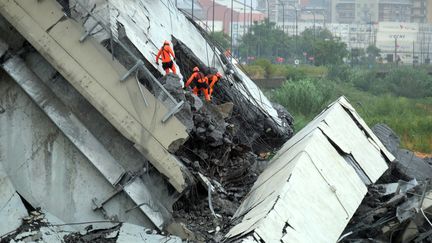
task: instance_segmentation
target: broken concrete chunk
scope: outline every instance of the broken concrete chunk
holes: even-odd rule
[[[406,175],[411,178],[415,178],[418,180],[425,180],[432,177],[432,167],[428,164],[427,164],[425,160],[417,157],[413,152],[405,149],[399,149],[396,154],[397,161],[396,166]]]
[[[397,193],[400,194],[406,194],[406,192],[412,189],[418,185],[418,183],[416,179],[407,182],[400,179],[397,183],[379,184],[372,185],[372,188],[375,188],[381,195],[385,196]]]
[[[119,231],[118,237],[116,242],[119,243],[142,242],[157,242],[178,243],[182,243],[182,241],[179,237],[173,236],[167,236],[149,233],[147,229],[140,226],[124,223],[121,227]]]
[[[217,106],[217,108],[220,113],[224,119],[231,117],[233,111],[234,105],[232,102],[228,102]]]
[[[201,134],[205,133],[206,131],[206,129],[202,127],[198,127],[196,130],[196,133]]]
[[[17,228],[21,225],[21,219],[29,215],[20,197],[13,186],[8,176],[4,170],[0,160],[0,236],[1,236]]]
[[[278,115],[288,126],[292,126],[294,123],[294,119],[293,117],[284,106],[281,105],[276,103],[272,103],[273,108],[277,111]]]
[[[423,180],[430,178],[432,178],[432,166],[428,162],[428,158],[420,158],[413,152],[405,149],[399,148],[400,144],[400,139],[394,132],[391,128],[384,124],[378,124],[373,127],[373,131],[377,134],[377,136],[386,147],[396,158],[396,166],[403,175],[408,177],[412,179]]]
[[[212,146],[214,147],[222,145],[224,143],[223,139],[224,139],[222,131],[214,130],[212,132],[208,134],[208,141],[210,142],[210,146]]]
[[[173,222],[173,223],[167,226],[166,230],[170,233],[179,237],[184,240],[196,240],[196,238],[193,232],[188,229],[185,224],[181,223],[177,223]]]
[[[233,217],[234,220],[241,220],[227,233],[226,238],[231,241],[242,240],[249,236],[253,237],[253,242],[336,242],[350,219],[355,213],[367,191],[366,185],[371,182],[361,179],[367,177],[373,183],[382,175],[393,158],[381,156],[388,152],[384,146],[378,146],[369,129],[349,104],[346,99],[342,97],[327,108],[324,112],[287,142],[275,156],[256,182]],[[354,155],[350,163],[345,158],[345,150]]]
[[[193,110],[198,111],[202,108],[204,104],[202,100],[198,97],[194,95],[191,93],[186,93],[186,97],[190,104],[193,109]]]
[[[395,155],[397,152],[399,148],[400,144],[400,139],[392,129],[385,124],[377,124],[371,128],[374,133],[381,141],[384,145],[391,153]]]

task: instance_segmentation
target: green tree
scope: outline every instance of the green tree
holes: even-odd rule
[[[378,57],[380,54],[381,50],[374,45],[369,45],[366,50],[366,52],[368,55],[369,56]]]
[[[338,41],[336,41],[329,39],[324,39],[326,40],[321,40],[315,41],[314,47],[315,51],[315,65],[329,65],[342,64],[343,62],[343,58],[347,56],[348,52],[346,48],[346,44]]]
[[[366,50],[366,52],[368,56],[368,61],[371,65],[376,63],[376,60],[380,55],[381,50],[374,45],[369,45]]]
[[[347,49],[346,44],[342,42],[338,39],[334,37],[330,31],[326,29],[318,28],[320,29],[307,29],[300,35],[298,43],[300,43],[300,52],[306,53],[307,57],[313,57],[315,61],[313,63],[316,65],[331,65],[340,64],[343,62],[343,58],[347,57],[348,53]]]
[[[274,23],[267,23],[266,21],[261,23],[255,22],[248,33],[244,35],[240,41],[240,53],[241,57],[254,56],[260,58],[265,58],[272,61],[277,57],[282,57],[288,59],[301,56],[306,52],[306,60],[310,59],[314,59],[313,64],[318,65],[333,65],[343,63],[343,58],[349,56],[346,48],[346,44],[342,43],[339,39],[335,38],[329,30],[320,28],[316,29],[306,29],[300,36],[296,37],[286,35],[280,28],[276,27]]]
[[[228,49],[230,46],[230,37],[223,32],[221,31],[219,32],[209,33],[210,38],[215,42],[219,44],[224,50]]]
[[[240,42],[239,49],[241,57],[245,58],[248,56],[262,57],[266,58],[270,60],[275,60],[276,57],[282,57],[286,59],[290,57],[294,53],[292,53],[294,45],[292,43],[292,38],[288,37],[281,29],[276,27],[275,23],[268,23],[266,21],[259,23],[255,22],[248,32],[239,40]]]

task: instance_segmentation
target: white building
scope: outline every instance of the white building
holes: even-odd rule
[[[432,26],[428,24],[410,23],[380,22],[378,26],[376,45],[381,51],[382,55],[386,60],[393,61],[399,59],[403,63],[420,63],[418,64],[428,63],[430,59],[430,45],[432,38]]]
[[[402,63],[420,63],[418,64],[428,63],[431,57],[432,47],[432,24],[409,23],[389,22],[381,22],[377,24],[345,24],[317,22],[313,23],[309,22],[299,22],[297,25],[297,30],[298,36],[307,29],[317,29],[326,28],[336,37],[340,38],[341,41],[347,44],[348,50],[355,49],[365,49],[370,45],[376,45],[381,51],[381,55],[385,63],[388,61],[393,62],[398,57]],[[290,37],[296,34],[296,22],[285,22],[285,31]],[[278,26],[282,29],[283,23],[279,21]]]
[[[348,49],[355,48],[367,48],[369,45],[374,44],[376,32],[376,25],[360,24],[340,24],[336,23],[312,22],[299,22],[297,25],[297,30],[298,36],[307,29],[327,29],[336,37],[340,38],[341,41],[347,44]],[[285,24],[285,31],[290,37],[296,34],[296,22],[290,22]],[[278,25],[282,30],[283,23],[279,22]]]

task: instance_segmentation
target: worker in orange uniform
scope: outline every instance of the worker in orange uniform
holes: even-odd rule
[[[170,42],[169,41],[165,41],[163,46],[161,48],[157,54],[156,58],[156,62],[158,66],[159,64],[159,59],[163,60],[162,61],[162,66],[166,73],[166,74],[170,74],[169,73],[170,68],[175,75],[176,73],[176,68],[172,60],[171,59],[171,55],[175,61],[175,55],[173,51],[170,46]]]
[[[213,92],[214,86],[222,77],[222,76],[218,71],[216,74],[212,74],[207,76],[207,77],[209,84],[209,95],[211,98],[211,96]]]
[[[198,96],[199,91],[203,91],[205,98],[206,101],[210,101],[210,97],[208,92],[209,90],[208,80],[206,76],[201,72],[200,71],[198,67],[195,67],[192,74],[185,84],[185,88],[189,87],[192,84],[194,84],[193,93]]]

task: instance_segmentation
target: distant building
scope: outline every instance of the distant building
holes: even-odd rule
[[[331,19],[333,23],[340,23],[342,24],[351,23],[355,21],[355,15],[356,9],[355,0],[333,0],[332,3],[332,8],[331,13],[332,17]]]
[[[331,22],[330,14],[331,10],[330,0],[267,0],[260,0],[258,5],[258,9],[265,14],[270,16],[270,21],[276,23],[281,23],[284,21],[287,23],[296,21],[296,18],[300,22]],[[269,12],[267,9],[267,3],[269,8]]]
[[[378,21],[379,15],[378,1],[376,0],[357,0],[356,4],[356,8],[355,15],[356,16],[355,21],[358,24],[365,24],[374,23]]]
[[[333,0],[331,8],[332,22],[337,23],[347,23],[366,24],[372,22],[377,22],[379,13],[378,10],[378,0]]]
[[[281,20],[285,19],[285,21],[290,21],[294,22],[295,20],[295,9],[299,9],[299,1],[297,0],[278,0],[274,2],[277,2],[276,9],[277,21],[283,21]],[[283,10],[282,4],[284,4],[284,8]],[[283,11],[284,9],[285,11],[285,12]]]
[[[432,0],[427,0],[427,21],[428,23],[432,23]]]
[[[209,31],[209,30],[222,31],[228,35],[232,34],[231,33],[231,0],[215,0],[214,5],[213,4],[213,0],[198,0],[204,11],[204,16],[199,24]],[[256,21],[263,21],[266,15],[259,11],[254,10],[250,5],[250,1],[246,1],[246,5],[240,2],[244,1],[233,1],[233,19],[232,23],[233,35],[233,42],[235,46],[238,41],[244,33],[246,33],[251,24]],[[213,20],[213,11],[214,13],[214,23]]]
[[[425,23],[428,21],[428,17],[432,21],[432,0],[333,0],[331,6],[331,20],[335,23],[353,23],[362,24],[372,22],[402,22]]]
[[[176,0],[177,8],[181,9],[188,13],[190,15],[192,15],[192,11],[195,18],[196,17],[198,19],[202,19],[204,16],[204,12],[201,6],[198,1],[198,0]]]
[[[376,38],[377,24],[349,24],[329,23],[325,23],[321,21],[315,23],[315,25],[311,22],[299,22],[297,25],[299,35],[307,29],[313,30],[314,28],[318,31],[320,29],[326,29],[330,31],[335,37],[340,39],[340,41],[346,43],[349,50],[355,48],[366,49],[370,45],[374,45]],[[285,28],[287,32],[290,36],[295,35],[295,30],[296,26],[295,22],[286,23]],[[282,27],[282,23],[279,21],[278,26]]]
[[[281,21],[285,18],[286,22],[294,21],[295,19],[295,13],[294,9],[299,7],[300,5],[299,0],[267,0],[259,0],[257,9],[265,14],[270,16],[269,19],[272,22],[276,22]]]
[[[411,22],[418,23],[427,23],[428,21],[428,1],[430,5],[431,3],[431,1],[425,0],[412,0],[411,15]]]
[[[377,19],[381,22],[412,22],[412,17],[411,19],[412,12],[413,0],[380,0],[379,3],[379,19]]]
[[[300,21],[313,22],[315,19],[315,22],[320,22],[327,23],[331,22],[331,1],[329,0],[308,0],[310,1],[306,4],[301,6]]]

